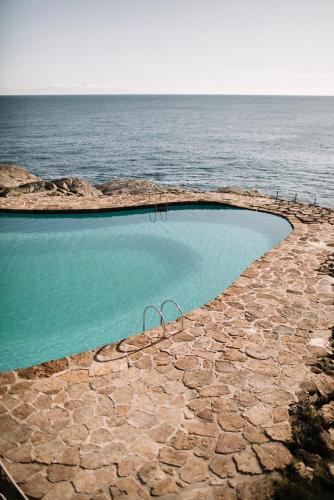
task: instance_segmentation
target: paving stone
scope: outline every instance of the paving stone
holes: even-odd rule
[[[187,483],[193,483],[205,481],[209,477],[208,470],[208,465],[201,460],[194,459],[189,461],[185,466],[181,468],[180,473],[180,478]]]
[[[215,418],[214,414],[212,410],[208,408],[205,408],[203,409],[197,413],[197,416],[201,419],[210,422],[214,422]]]
[[[199,370],[197,371],[191,370],[193,371],[185,371],[183,378],[183,382],[187,387],[192,388],[200,388],[207,385],[212,383],[213,379],[213,375],[212,372],[208,371]]]
[[[56,394],[63,390],[65,384],[61,382],[53,379],[47,379],[45,380],[39,380],[33,384],[32,389],[37,392],[41,392],[42,393],[51,395]]]
[[[157,426],[147,431],[147,435],[151,437],[153,440],[159,443],[165,443],[170,436],[175,432],[175,428],[170,425],[166,423]]]
[[[248,425],[244,428],[243,435],[245,439],[251,443],[259,444],[265,442],[269,440],[267,436],[264,433],[258,426]]]
[[[242,473],[257,474],[261,474],[262,470],[260,466],[254,453],[250,450],[245,450],[238,453],[234,454],[234,458],[238,471]]]
[[[237,432],[242,430],[246,426],[246,422],[240,415],[232,413],[222,413],[218,415],[218,422],[222,429],[226,431],[232,431]]]
[[[82,468],[87,469],[96,469],[100,467],[106,463],[106,459],[103,453],[102,453],[100,449],[99,451],[91,452],[86,453],[82,456],[80,464]],[[111,460],[110,463],[112,462]]]
[[[189,457],[189,454],[185,451],[178,450],[168,447],[163,447],[160,451],[159,455],[159,459],[160,461],[169,465],[177,466],[179,467],[185,464]]]
[[[235,466],[233,460],[230,456],[220,456],[216,455],[210,462],[210,466],[209,464],[210,470],[211,470],[218,476],[221,478],[233,477],[236,473]]]
[[[74,497],[75,493],[73,486],[68,482],[63,482],[56,484],[49,489],[47,493],[43,498],[43,500],[64,500],[71,499]]]
[[[42,471],[42,466],[38,464],[28,463],[30,464],[23,464],[17,463],[13,464],[9,463],[4,464],[17,483],[22,483],[28,480],[41,471]]]
[[[253,447],[258,458],[261,464],[265,470],[271,471],[275,469],[284,469],[288,465],[289,465],[292,459],[292,456],[288,449],[281,443],[264,443],[262,444],[255,444]]]
[[[197,357],[195,356],[183,356],[178,359],[175,363],[175,367],[180,370],[193,370],[199,367],[199,361]]]
[[[28,463],[32,461],[32,448],[30,444],[25,444],[27,445],[21,445],[21,446],[4,450],[4,457],[14,462]]]
[[[103,449],[103,460],[105,465],[108,465],[112,463],[118,463],[126,454],[127,453],[124,444],[120,443],[113,442],[113,443],[106,445]]]
[[[112,435],[107,429],[101,428],[98,429],[93,431],[90,435],[89,439],[90,443],[98,445],[102,445],[112,440]]]
[[[215,448],[215,439],[208,437],[204,437],[202,438],[201,438],[197,446],[193,451],[193,452],[195,456],[207,459],[213,456]]]
[[[96,487],[100,488],[104,488],[111,485],[115,480],[116,478],[116,470],[114,465],[111,465],[107,466],[101,467],[94,471],[95,477],[95,483]]]
[[[141,463],[141,461],[139,457],[125,457],[123,460],[119,461],[117,469],[118,476],[123,477],[127,477],[135,473],[135,472]]]
[[[66,466],[58,464],[53,464],[48,466],[47,471],[47,476],[49,480],[49,481],[54,482],[66,481],[70,480],[74,472],[73,467]]]
[[[292,439],[292,433],[290,424],[287,422],[283,422],[285,423],[280,423],[273,426],[267,427],[265,429],[266,434],[271,438],[271,440],[284,442],[289,441]]]
[[[199,420],[193,420],[185,422],[185,426],[186,428],[190,435],[191,434],[213,437],[218,433],[219,429],[219,428],[216,423],[207,422]]]
[[[129,451],[136,454],[143,456],[146,462],[146,460],[155,460],[159,452],[159,447],[155,442],[148,440],[144,438],[139,438],[129,447]]]
[[[171,480],[173,479],[166,478],[153,485],[151,489],[151,495],[154,496],[159,496],[177,493],[179,489],[175,481]]]
[[[162,471],[161,470],[159,462],[157,460],[153,460],[144,464],[138,471],[138,477],[143,484],[146,484],[151,485],[163,479],[164,479],[164,475]]]
[[[49,488],[49,484],[47,480],[42,476],[41,475],[37,475],[21,485],[22,489],[26,495],[27,495],[33,498],[38,499],[42,497],[46,493]]]
[[[80,426],[73,426],[69,427],[63,431],[62,431],[60,435],[62,440],[67,444],[69,445],[73,445],[73,446],[82,444],[86,439],[88,435],[88,431],[86,427],[82,425]]]
[[[237,405],[233,402],[229,400],[217,399],[216,399],[212,401],[211,406],[213,411],[218,413],[229,412],[236,412],[239,410],[238,409]]]
[[[261,360],[265,360],[269,358],[270,357],[270,353],[269,353],[265,350],[263,348],[257,347],[259,348],[252,346],[248,346],[245,350],[247,356],[257,359]]]
[[[295,399],[293,395],[289,392],[284,390],[278,389],[276,390],[271,390],[259,392],[256,393],[256,397],[261,401],[267,403],[271,403],[275,405],[281,406],[286,405],[293,403]]]
[[[154,416],[148,413],[139,411],[133,411],[129,416],[128,420],[131,425],[144,429],[149,429],[155,426],[159,423],[157,418]]]
[[[98,488],[98,484],[96,483],[96,479],[93,471],[83,470],[78,470],[73,476],[72,480],[75,490],[79,493],[93,494]]]
[[[23,420],[30,416],[31,414],[35,412],[35,409],[30,405],[23,403],[23,404],[15,408],[12,412],[13,416],[21,420]]]
[[[29,438],[29,432],[28,428],[24,426],[17,423],[13,418],[6,414],[0,416],[0,428],[3,434],[7,440],[14,443],[19,442],[23,442]]]
[[[57,463],[65,465],[72,465],[70,466],[79,465],[80,459],[78,449],[71,447],[67,447],[61,456],[61,457],[56,460],[56,464]]]
[[[169,441],[168,440],[168,444],[178,450],[189,450],[194,448],[198,443],[200,438],[199,437],[194,435],[190,435],[186,433],[181,431],[177,431],[176,435]]]
[[[63,442],[58,439],[46,442],[36,445],[33,449],[33,456],[35,461],[41,463],[49,464],[58,462],[58,461],[63,454],[65,450],[65,446]]]
[[[254,406],[243,413],[244,417],[251,423],[256,426],[261,425],[271,425],[272,410],[270,407],[262,405],[259,404]]]
[[[214,384],[200,390],[199,393],[201,397],[218,397],[226,395],[230,393],[230,391],[228,387],[224,384]]]
[[[240,434],[234,433],[223,433],[219,435],[216,447],[216,452],[219,453],[226,454],[236,452],[243,450],[246,446],[246,442]]]
[[[149,500],[149,495],[134,479],[129,477],[130,478],[123,478],[115,482],[110,488],[111,497],[116,500],[125,498],[126,496],[132,500]]]

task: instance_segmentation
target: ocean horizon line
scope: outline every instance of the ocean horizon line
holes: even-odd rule
[[[152,96],[156,96],[160,97],[167,96],[180,96],[184,97],[186,96],[215,97],[257,97],[291,97],[296,98],[300,97],[302,98],[309,97],[316,98],[314,97],[323,98],[334,97],[334,94],[295,94],[291,93],[287,94],[269,93],[271,94],[247,93],[195,93],[187,92],[183,93],[177,92],[178,93],[164,92],[160,93],[150,92],[129,93],[123,92],[118,93],[113,93],[38,93],[12,93],[6,94],[0,93],[0,97],[43,97],[86,96]]]

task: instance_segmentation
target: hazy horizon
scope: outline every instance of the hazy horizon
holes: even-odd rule
[[[245,97],[295,97],[308,98],[306,97],[315,98],[323,98],[334,97],[334,94],[291,94],[279,94],[237,93],[194,93],[186,92],[182,93],[160,92],[151,93],[141,92],[133,92],[125,93],[127,92],[101,93],[50,93],[10,93],[6,94],[0,92],[0,97],[60,97],[73,96],[71,97],[80,96],[145,96],[212,96],[221,97],[225,96]]]
[[[93,3],[89,0],[0,0],[0,95],[152,95],[249,95],[334,96],[333,34],[334,4],[333,0],[283,0],[279,3],[275,0],[232,1],[224,0],[122,0],[97,0]]]

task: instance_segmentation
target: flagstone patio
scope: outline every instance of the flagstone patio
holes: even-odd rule
[[[291,461],[291,454],[285,445],[291,438],[288,406],[297,401],[299,392],[313,388],[324,396],[334,390],[333,380],[329,376],[313,373],[311,368],[318,358],[330,352],[331,329],[334,324],[333,290],[334,279],[318,270],[334,249],[334,210],[285,202],[271,198],[214,193],[190,193],[168,194],[168,202],[213,201],[248,208],[268,211],[288,217],[294,228],[289,237],[250,266],[232,285],[213,301],[186,315],[184,331],[179,332],[179,321],[168,326],[168,338],[148,347],[163,332],[155,330],[133,337],[119,346],[111,345],[98,354],[96,350],[30,368],[0,374],[0,453],[3,463],[26,494],[32,498],[48,500],[87,499],[144,499],[157,497],[168,500],[223,499],[265,499],[271,496],[272,482]],[[94,209],[148,204],[148,196],[119,196],[94,199],[27,195],[17,198],[0,199],[0,209],[53,210]]]

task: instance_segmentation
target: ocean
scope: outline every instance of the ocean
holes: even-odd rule
[[[314,202],[315,197],[319,204],[334,207],[334,97],[159,95],[103,95],[71,96],[0,96],[0,163],[21,164],[44,179],[66,176],[82,177],[94,183],[99,183],[115,178],[147,178],[167,186],[173,185],[202,190],[212,190],[229,185],[258,189],[268,194],[276,194],[285,199],[292,199],[296,193],[299,201]]]

